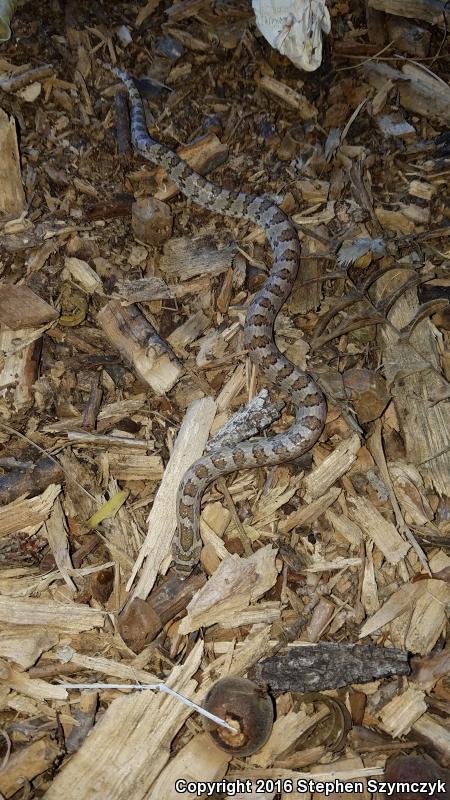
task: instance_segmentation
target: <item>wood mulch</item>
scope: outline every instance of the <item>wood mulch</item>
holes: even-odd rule
[[[233,796],[238,778],[264,798],[318,798],[326,795],[297,783],[300,779],[362,781],[382,779],[388,759],[399,754],[426,756],[436,778],[450,766],[450,653],[446,641],[450,567],[449,245],[450,107],[449,12],[439,0],[331,0],[332,33],[325,42],[323,64],[315,73],[301,73],[267,44],[255,27],[251,5],[243,0],[149,0],[148,4],[45,0],[41,5],[21,2],[14,15],[12,38],[0,47],[0,798],[144,799],[177,797],[176,780],[229,782],[215,788],[214,797]],[[151,133],[222,187],[276,195],[297,226],[302,246],[302,271],[276,322],[277,344],[289,359],[312,372],[328,398],[328,420],[318,445],[295,463],[229,475],[208,488],[203,499],[201,564],[186,582],[174,576],[170,564],[177,486],[187,466],[212,442],[233,442],[267,427],[283,431],[292,419],[288,398],[266,388],[248,359],[242,335],[246,308],[270,270],[270,254],[263,233],[246,222],[217,216],[186,201],[162,170],[132,154],[126,94],[102,62],[115,63],[139,79]],[[224,676],[247,676],[269,692],[277,709],[270,739],[251,756],[216,748],[201,715],[164,691],[125,691],[116,684],[159,684],[203,706],[211,686]],[[366,784],[357,796],[384,797]],[[262,736],[260,723],[250,719],[250,736]]]

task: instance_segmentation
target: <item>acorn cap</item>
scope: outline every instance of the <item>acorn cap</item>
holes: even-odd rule
[[[205,728],[216,745],[227,752],[240,756],[246,756],[254,753],[261,749],[268,739],[271,733],[274,719],[274,708],[273,703],[266,691],[248,679],[234,676],[221,679],[214,684],[209,691],[203,704],[206,709],[220,717],[236,728],[236,733],[232,733],[228,730],[206,719],[204,721]]]

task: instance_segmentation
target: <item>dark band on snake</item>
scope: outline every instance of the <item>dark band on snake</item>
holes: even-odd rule
[[[280,464],[297,458],[312,447],[321,435],[326,417],[326,401],[320,389],[312,377],[293,364],[281,354],[275,343],[273,329],[276,316],[290,294],[299,269],[300,257],[300,245],[295,227],[290,219],[271,198],[222,189],[197,173],[171,149],[152,139],[147,130],[142,100],[132,78],[120,69],[104,65],[126,85],[129,94],[131,110],[131,131],[133,146],[140,155],[154,164],[165,168],[169,177],[187,198],[214,213],[250,221],[263,229],[272,249],[273,261],[269,278],[250,304],[245,322],[244,339],[251,361],[258,366],[262,377],[287,392],[295,407],[295,421],[287,431],[270,438],[258,438],[215,452],[196,461],[186,472],[179,487],[177,501],[177,530],[174,541],[173,558],[176,571],[182,575],[188,575],[199,559],[202,545],[199,529],[201,499],[206,486],[218,477],[242,469]]]

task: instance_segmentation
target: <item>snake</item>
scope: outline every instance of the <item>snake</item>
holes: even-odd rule
[[[207,486],[217,478],[239,470],[271,466],[294,460],[312,448],[322,433],[326,419],[327,407],[325,396],[313,377],[289,361],[279,350],[274,339],[274,324],[277,315],[291,293],[300,265],[300,243],[294,223],[270,196],[258,196],[222,188],[196,172],[170,148],[151,137],[147,129],[143,101],[133,78],[117,66],[102,65],[120,79],[127,89],[130,106],[131,142],[137,153],[153,164],[164,168],[168,177],[188,200],[214,213],[251,222],[264,231],[272,252],[272,267],[266,282],[255,295],[248,308],[244,326],[244,344],[252,363],[258,367],[263,378],[288,394],[295,411],[294,421],[288,429],[269,438],[259,437],[213,451],[195,461],[186,471],[179,485],[176,502],[177,514],[177,527],[173,542],[172,556],[176,573],[181,577],[187,577],[199,561],[202,545],[200,533],[200,512],[202,496]]]

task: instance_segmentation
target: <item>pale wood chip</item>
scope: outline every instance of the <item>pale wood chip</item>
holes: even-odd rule
[[[405,542],[393,524],[384,518],[375,506],[366,498],[360,496],[352,495],[348,497],[348,502],[354,521],[375,544],[381,551],[388,562],[392,564],[396,564],[405,557],[410,547],[409,543]]]
[[[211,740],[210,736],[206,733],[201,733],[190,740],[175,756],[162,771],[155,782],[145,800],[179,800],[181,794],[175,790],[176,781],[182,779],[195,782],[204,781],[218,781],[224,776],[232,755],[218,748]]]
[[[15,120],[13,116],[9,117],[4,110],[0,108],[0,151],[2,155],[0,166],[0,215],[10,219],[20,216],[26,207],[26,200],[20,172],[20,160]]]
[[[184,474],[190,465],[202,455],[216,409],[216,405],[211,396],[192,402],[184,418],[171,455],[148,518],[148,532],[127,587],[128,591],[137,573],[145,560],[141,575],[132,596],[145,599],[153,586],[160,566],[170,551],[174,532],[176,527],[176,499],[179,485]]]
[[[58,800],[65,796],[75,800],[91,800],[96,796],[107,797],[111,800],[147,800],[151,786],[169,759],[171,741],[192,711],[174,698],[160,692],[146,691],[137,691],[129,695],[119,697],[112,702],[81,747],[59,772],[45,795],[45,800]],[[196,684],[192,677],[199,668],[204,644],[199,641],[181,666],[175,666],[166,682],[174,690],[188,697],[193,695]]]
[[[51,484],[42,494],[30,499],[19,498],[8,504],[0,509],[0,537],[7,536],[11,534],[39,524],[45,521],[49,516],[54,503],[61,490],[61,486],[56,484]]]
[[[427,710],[427,704],[425,701],[425,692],[412,685],[410,685],[405,692],[396,696],[385,705],[381,709],[378,714],[383,728],[389,735],[395,738],[408,734],[412,726]]]
[[[278,529],[281,534],[286,534],[296,527],[305,526],[309,525],[321,516],[337,499],[341,493],[341,489],[337,487],[332,487],[328,492],[319,498],[293,512],[284,520],[279,524]]]
[[[278,574],[275,564],[276,551],[271,545],[267,545],[246,558],[240,558],[236,555],[229,556],[223,560],[205,586],[200,589],[187,606],[187,615],[182,621],[179,629],[180,633],[188,633],[201,627],[206,627],[221,621],[225,618],[228,624],[239,612],[247,610],[249,606],[261,597],[274,585]]]
[[[79,603],[59,603],[52,601],[43,602],[32,599],[24,599],[16,597],[8,597],[0,595],[0,622],[21,625],[35,625],[44,628],[48,627],[57,629],[63,632],[76,633],[94,628],[102,628],[105,620],[105,612],[96,610]]]
[[[0,632],[0,657],[8,659],[25,669],[29,668],[36,662],[43,652],[51,649],[58,641],[58,636],[56,632],[47,630],[40,631],[36,628],[23,626],[16,628],[9,626]]]
[[[49,683],[43,680],[37,678],[33,679],[29,678],[26,673],[22,672],[3,661],[0,664],[0,682],[12,689],[22,694],[37,700],[57,700],[59,701],[67,699],[67,693],[65,688],[59,685]]]
[[[361,446],[359,435],[355,433],[347,439],[340,443],[323,461],[319,466],[314,468],[304,480],[305,491],[305,499],[309,501],[315,500],[325,494],[329,488],[335,484],[339,478],[346,474],[355,462],[357,454]]]

